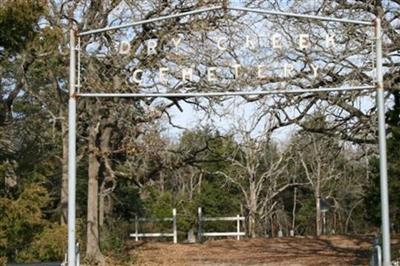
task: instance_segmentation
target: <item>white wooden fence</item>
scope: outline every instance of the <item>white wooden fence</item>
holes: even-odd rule
[[[172,237],[173,239],[173,244],[177,243],[177,236],[176,209],[172,209],[172,217],[160,218],[135,218],[135,233],[131,233],[130,236],[135,238],[135,241],[138,241],[140,237],[141,238],[147,238],[168,237]],[[139,233],[139,224],[140,222],[145,223],[152,223],[159,222],[162,221],[172,221],[172,233]]]
[[[236,236],[237,240],[240,240],[240,236],[245,236],[245,232],[241,232],[240,229],[240,222],[245,220],[245,217],[238,215],[235,217],[203,217],[202,213],[202,209],[200,206],[198,209],[198,240],[200,241],[202,237],[223,236]],[[203,228],[202,226],[203,222],[207,222],[205,221],[236,221],[236,228],[237,228],[236,232],[203,232]]]
[[[208,237],[231,236],[236,236],[236,239],[239,241],[241,236],[245,236],[245,232],[241,232],[241,221],[243,222],[246,218],[239,215],[232,217],[203,217],[202,213],[202,209],[200,206],[198,209],[198,241],[201,241],[202,237]],[[139,238],[148,238],[169,237],[173,237],[173,243],[177,243],[177,216],[176,209],[172,209],[172,217],[158,218],[139,218],[135,217],[134,224],[135,222],[135,232],[130,234],[130,237],[134,237],[136,241],[139,241]],[[172,222],[172,233],[139,233],[139,223],[149,223],[164,222],[168,221]],[[211,222],[213,221],[222,221],[231,222],[236,221],[236,232],[203,232],[203,222]]]

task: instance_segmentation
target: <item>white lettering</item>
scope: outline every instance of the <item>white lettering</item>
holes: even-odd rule
[[[155,39],[151,40],[148,40],[147,45],[147,53],[148,55],[152,55],[157,54],[156,48],[157,46],[157,40],[153,40]]]
[[[142,84],[142,81],[141,77],[143,73],[143,70],[139,69],[136,69],[133,73],[132,77],[134,82],[138,84]]]
[[[318,77],[318,73],[319,67],[317,66],[312,65],[314,64],[309,65],[311,66],[311,68],[313,71],[314,78],[317,78]]]
[[[188,80],[189,81],[193,81],[193,69],[191,68],[183,68],[182,71],[182,81],[184,82]]]
[[[169,68],[165,67],[161,67],[159,70],[159,79],[161,83],[166,83],[167,81],[165,79],[165,73],[169,71]]]
[[[126,41],[122,41],[120,44],[119,49],[119,54],[124,55],[128,55],[130,53],[131,47],[130,42]]]
[[[208,67],[207,70],[207,77],[209,82],[212,82],[217,80],[216,78],[215,71],[218,69],[215,67]]]
[[[226,38],[219,38],[217,41],[217,43],[218,49],[223,51],[227,49],[226,47],[221,44],[225,41],[226,41]]]
[[[258,65],[257,69],[258,68],[257,74],[259,79],[262,79],[267,77],[264,75],[263,74],[263,70],[265,67],[265,65]]]
[[[299,49],[308,49],[310,47],[310,43],[309,36],[308,34],[300,34],[299,37]]]
[[[326,48],[333,47],[335,46],[335,36],[333,35],[327,35],[325,40],[325,44]]]
[[[251,49],[255,48],[255,44],[253,40],[252,40],[250,36],[246,36],[246,41],[245,46],[247,49]]]
[[[239,74],[239,70],[241,66],[240,64],[235,64],[231,67],[233,67],[235,72],[234,73],[234,77],[235,79],[238,78]]]
[[[286,78],[290,76],[292,71],[293,71],[294,67],[292,64],[285,64],[284,67],[284,77]]]
[[[281,49],[282,47],[281,39],[281,35],[276,33],[276,35],[275,33],[272,37],[272,48],[275,49]]]
[[[176,38],[172,38],[172,42],[174,43],[175,49],[178,49],[178,47],[180,44],[182,40],[179,36],[176,40]]]

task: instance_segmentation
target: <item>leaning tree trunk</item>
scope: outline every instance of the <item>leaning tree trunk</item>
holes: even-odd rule
[[[87,211],[87,236],[86,255],[88,260],[93,264],[99,263],[104,265],[104,258],[100,250],[99,243],[99,228],[98,205],[98,195],[99,185],[98,181],[100,165],[97,152],[98,150],[96,144],[97,137],[98,131],[97,125],[91,125],[89,129],[89,155],[88,178],[88,188]]]

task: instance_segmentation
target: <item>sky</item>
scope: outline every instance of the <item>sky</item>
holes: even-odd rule
[[[203,111],[195,110],[192,105],[185,103],[180,104],[184,112],[181,112],[178,108],[174,107],[170,112],[173,124],[179,126],[180,128],[175,127],[170,124],[165,125],[165,134],[172,139],[179,139],[180,134],[186,129],[194,129],[211,125],[221,133],[227,133],[236,129],[239,123],[245,123],[248,130],[252,124],[252,118],[255,118],[259,112],[257,109],[256,103],[245,103],[239,98],[232,98],[220,108],[217,108],[217,112],[224,115],[221,116],[211,113],[211,115],[207,114]],[[294,125],[280,128],[273,132],[272,138],[279,144],[284,145],[291,136],[298,130],[298,126]],[[252,132],[252,136],[257,137],[264,132],[267,121],[263,120]]]

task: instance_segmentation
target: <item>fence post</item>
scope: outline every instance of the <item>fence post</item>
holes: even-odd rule
[[[237,218],[237,240],[240,240],[240,216],[238,213]]]
[[[200,207],[198,207],[198,241],[201,242],[202,234],[202,208]]]
[[[176,214],[176,210],[174,207],[173,212],[173,243],[176,244],[177,242],[177,225]]]
[[[138,239],[138,219],[136,214],[135,216],[135,240],[137,243]]]
[[[79,266],[80,266],[80,247],[79,242],[77,242],[76,247],[76,265]]]

